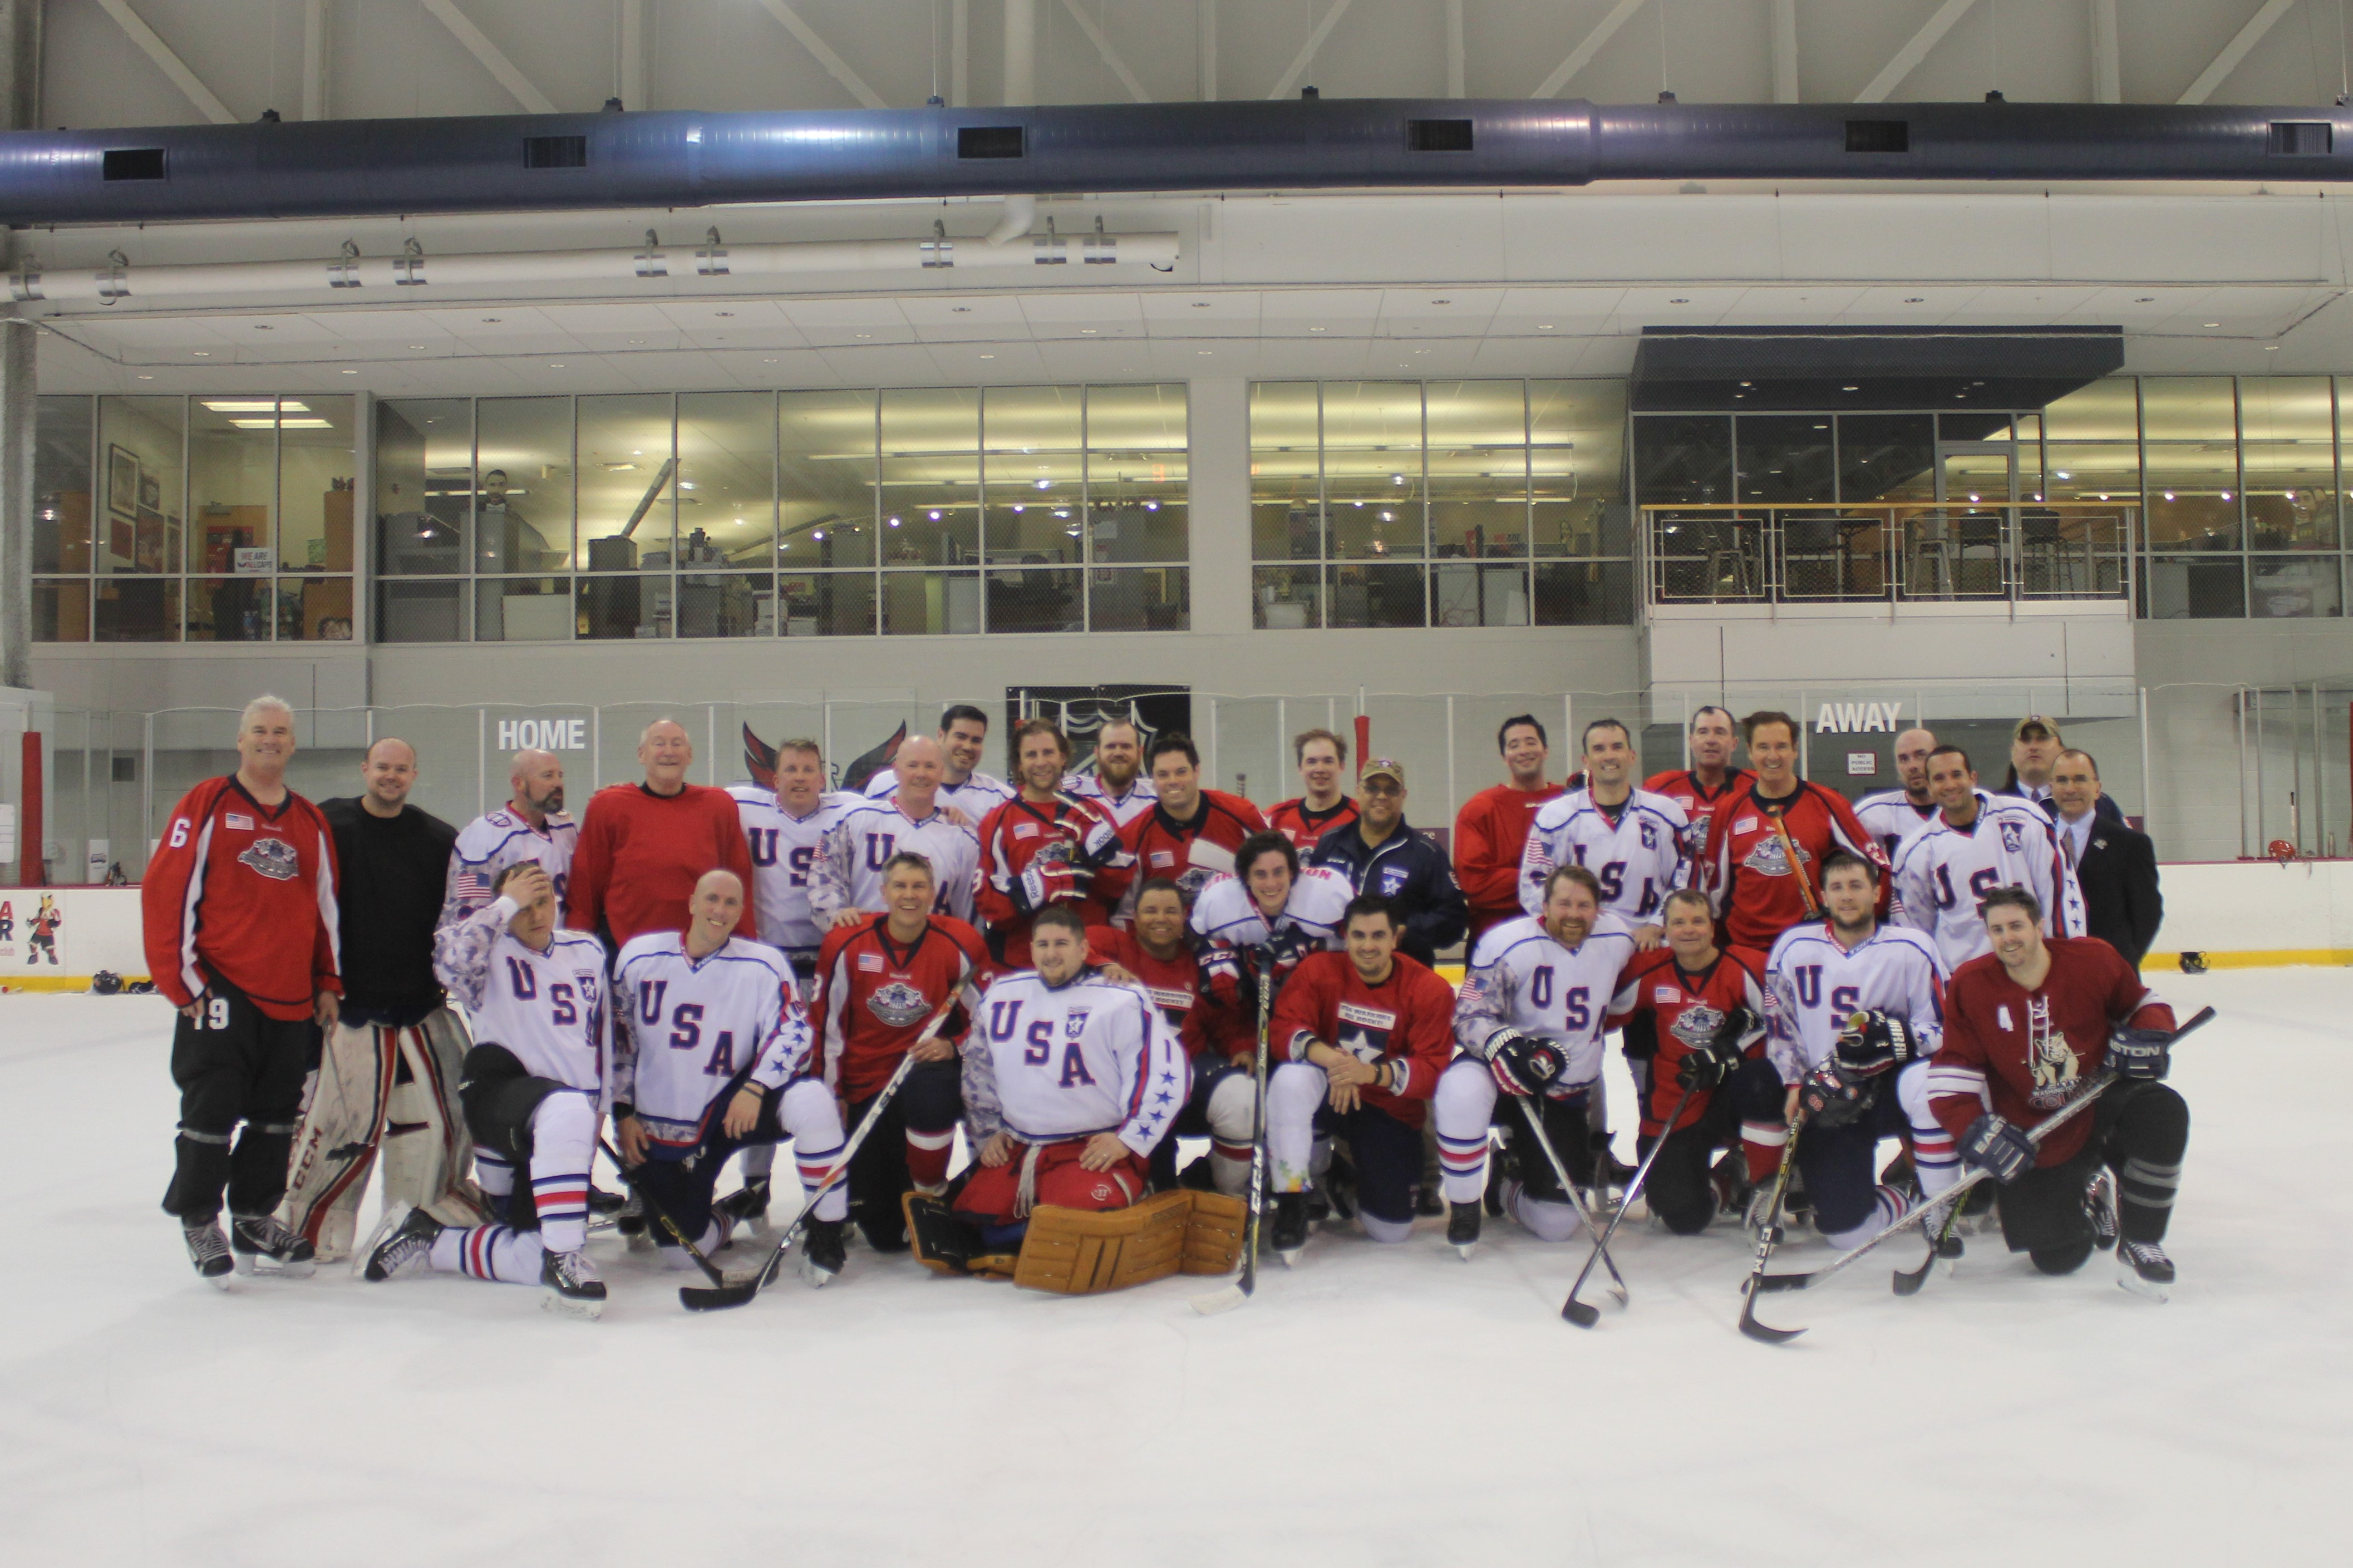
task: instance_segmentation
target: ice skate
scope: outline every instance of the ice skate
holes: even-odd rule
[[[770,1183],[765,1180],[747,1183],[737,1191],[720,1200],[715,1208],[733,1235],[737,1229],[749,1236],[765,1235],[769,1229]]]
[[[1446,1239],[1448,1244],[1456,1249],[1463,1260],[1468,1261],[1472,1258],[1480,1239],[1484,1215],[1482,1205],[1477,1203],[1451,1204]]]
[[[543,1309],[586,1320],[600,1318],[607,1298],[607,1289],[592,1261],[581,1251],[561,1253],[549,1251],[543,1254],[542,1282],[547,1292],[543,1300]]]
[[[801,1238],[801,1270],[805,1280],[811,1289],[821,1289],[841,1271],[847,1257],[844,1235],[846,1221],[811,1218],[804,1224]]]
[[[371,1283],[384,1282],[425,1267],[433,1243],[445,1227],[422,1208],[411,1208],[391,1211],[372,1237],[362,1257],[361,1278]]]
[[[235,1216],[231,1224],[230,1241],[236,1272],[259,1277],[308,1278],[316,1270],[313,1246],[271,1215]]]
[[[1309,1218],[1305,1193],[1277,1194],[1271,1243],[1286,1268],[1294,1266],[1307,1241],[1309,1230]]]
[[[2092,1227],[2094,1247],[2099,1250],[2107,1250],[2116,1244],[2118,1234],[2115,1179],[2105,1166],[2095,1173],[2087,1186],[2084,1201],[2085,1212]]]
[[[233,1266],[228,1241],[216,1218],[184,1226],[184,1239],[191,1262],[199,1277],[221,1290],[227,1291]]]
[[[2168,1300],[2169,1288],[2177,1278],[2174,1265],[2158,1242],[2119,1238],[2116,1244],[2119,1286],[2127,1291],[2161,1302]]]

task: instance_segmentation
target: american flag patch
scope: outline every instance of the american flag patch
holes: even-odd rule
[[[459,873],[452,883],[452,890],[462,898],[489,898],[492,889],[489,879],[479,871],[466,870]]]
[[[885,968],[884,962],[881,954],[871,953],[860,954],[857,967],[862,972],[880,973]]]
[[[231,812],[225,814],[225,826],[233,830],[253,831],[256,825],[253,817],[248,815]]]

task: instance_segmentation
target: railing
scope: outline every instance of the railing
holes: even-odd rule
[[[1653,605],[2126,599],[2130,595],[2137,506],[2071,502],[1997,504],[1913,502],[1863,505],[1652,504],[1641,506],[1648,602]]]

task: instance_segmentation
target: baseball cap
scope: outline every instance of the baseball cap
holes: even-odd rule
[[[1401,763],[1392,759],[1382,757],[1367,758],[1359,774],[1360,782],[1377,775],[1384,775],[1393,780],[1400,789],[1407,787],[1406,774]]]
[[[2053,721],[2041,715],[2029,715],[2017,722],[2013,729],[2013,739],[2024,738],[2030,730],[2041,729],[2051,739],[2056,741],[2063,739],[2059,726]]]

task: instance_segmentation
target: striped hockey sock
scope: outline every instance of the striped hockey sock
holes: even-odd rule
[[[543,1246],[537,1235],[515,1231],[502,1225],[448,1228],[434,1239],[428,1259],[430,1267],[438,1271],[461,1273],[477,1279],[522,1284],[539,1284]]]
[[[1441,1132],[1437,1135],[1443,1194],[1449,1203],[1476,1204],[1483,1200],[1488,1156],[1488,1140],[1483,1128],[1476,1140],[1454,1138]]]
[[[1782,1152],[1789,1136],[1787,1123],[1779,1121],[1744,1121],[1741,1125],[1742,1147],[1751,1184],[1761,1184],[1773,1179],[1778,1173]]]

